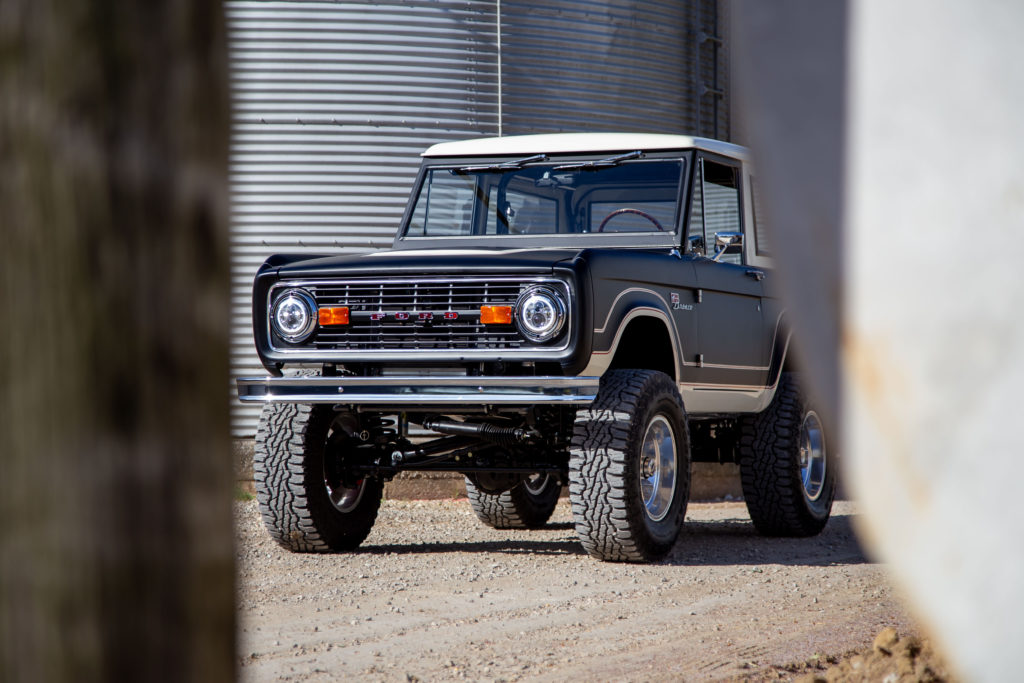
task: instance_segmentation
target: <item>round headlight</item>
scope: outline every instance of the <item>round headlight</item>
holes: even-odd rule
[[[566,307],[561,297],[552,290],[542,287],[532,287],[521,294],[516,305],[516,322],[521,333],[529,339],[536,342],[542,342],[554,338],[561,330],[565,322],[565,316]]]
[[[317,323],[315,299],[306,291],[301,289],[290,289],[281,294],[275,301],[271,310],[271,322],[276,333],[283,339],[289,342],[295,343],[303,341],[311,335],[315,328]]]

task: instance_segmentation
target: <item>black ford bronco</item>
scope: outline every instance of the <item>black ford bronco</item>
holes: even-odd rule
[[[532,528],[545,524],[566,484],[579,540],[588,553],[603,560],[651,561],[670,551],[684,522],[692,461],[739,462],[746,505],[758,532],[773,535],[816,535],[828,521],[836,484],[821,419],[805,400],[787,358],[789,338],[779,305],[766,288],[772,276],[765,237],[758,225],[752,173],[744,148],[714,140],[647,134],[556,134],[483,139],[439,144],[427,150],[393,249],[357,256],[271,256],[254,281],[254,332],[258,353],[270,376],[238,380],[241,401],[265,403],[256,438],[255,474],[261,511],[272,537],[295,552],[352,550],[367,537],[378,513],[384,482],[404,471],[462,472],[473,508],[483,523],[500,528]]]

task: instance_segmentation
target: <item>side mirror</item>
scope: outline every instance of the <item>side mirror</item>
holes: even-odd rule
[[[713,260],[718,261],[725,253],[741,253],[743,241],[743,234],[739,232],[721,232],[715,234],[715,238],[716,252]]]
[[[705,256],[705,249],[704,236],[696,234],[695,235],[691,235],[686,238],[687,252],[693,254],[700,256]]]

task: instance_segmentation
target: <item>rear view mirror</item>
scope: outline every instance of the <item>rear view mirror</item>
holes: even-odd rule
[[[715,234],[715,240],[716,252],[713,260],[718,262],[722,255],[728,253],[733,254],[742,252],[743,234],[739,232],[721,232]]]
[[[686,240],[687,246],[687,252],[693,254],[701,256],[705,256],[705,245],[703,235],[696,234],[688,236]]]

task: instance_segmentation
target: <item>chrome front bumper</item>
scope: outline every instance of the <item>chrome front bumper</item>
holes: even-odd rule
[[[599,380],[597,376],[575,377],[534,376],[530,377],[436,377],[426,376],[362,377],[308,377],[279,377],[241,378],[237,380],[239,399],[246,403],[318,403],[385,406],[471,406],[478,410],[491,405],[588,405],[597,395]]]

